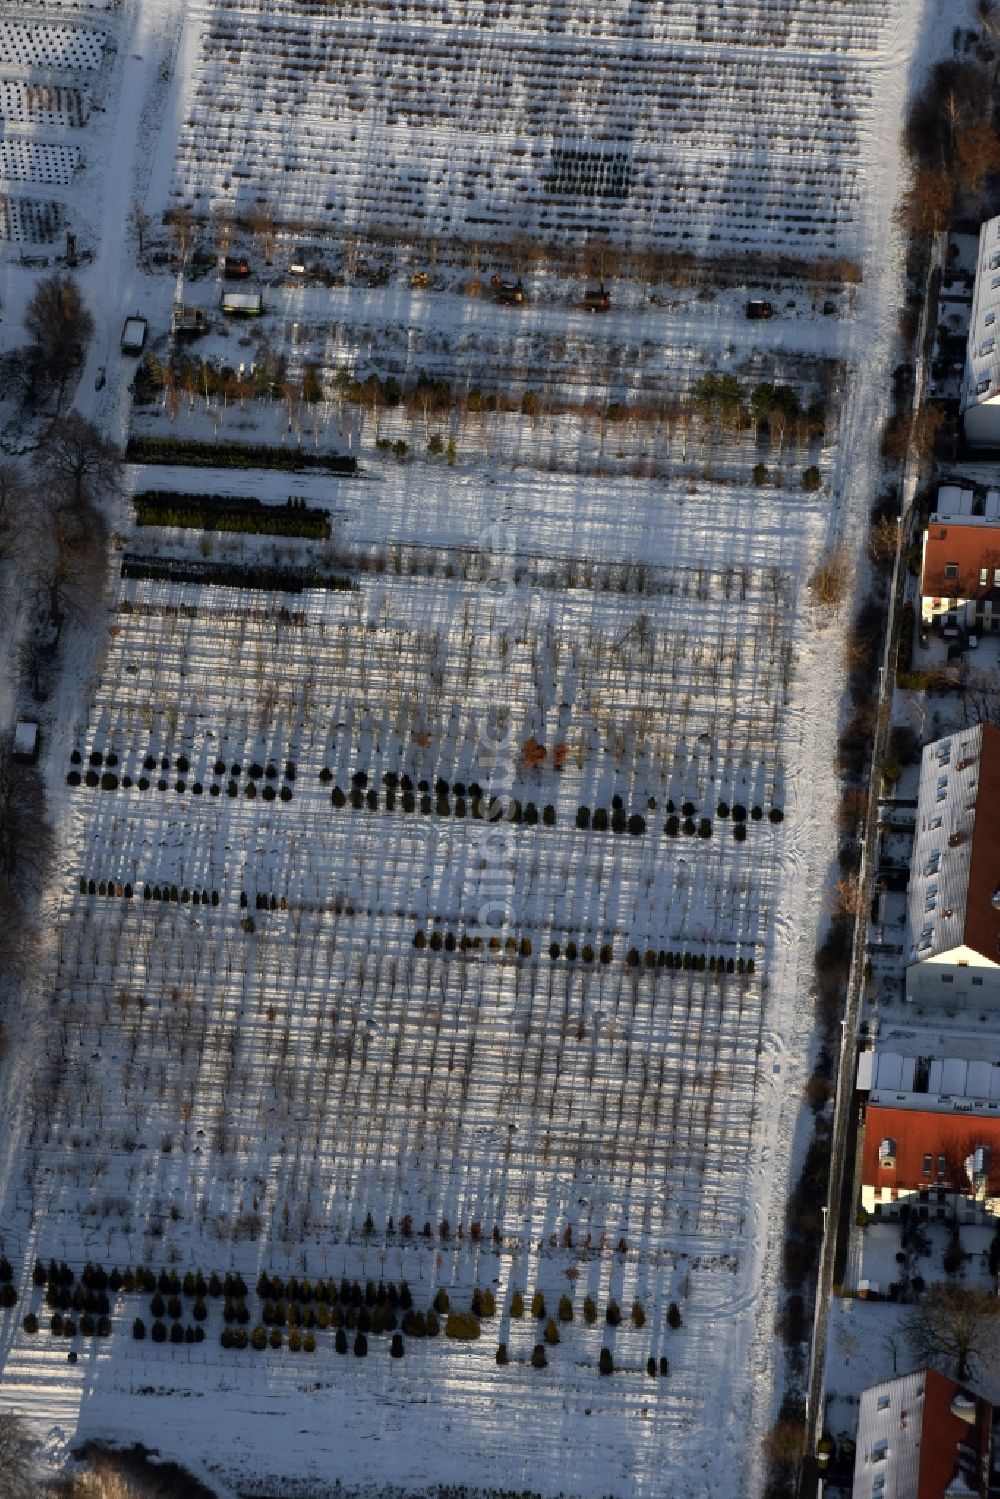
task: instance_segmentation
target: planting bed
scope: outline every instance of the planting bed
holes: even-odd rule
[[[417,233],[482,241],[524,232],[544,240],[592,236],[674,250],[745,246],[794,254],[855,254],[861,203],[861,147],[871,117],[876,61],[891,9],[888,0],[826,7],[768,0],[661,7],[571,5],[564,0],[434,6],[397,0],[373,12],[355,4],[329,9],[292,0],[200,0],[201,50],[187,105],[176,178],[176,198],[204,211],[214,202],[251,217],[265,198],[280,218],[328,227],[386,225]]]
[[[258,593],[217,582],[124,576],[91,706],[71,741],[50,1011],[13,1201],[35,1201],[25,1252],[61,1257],[98,1241],[110,1264],[187,1258],[197,1264],[358,1276],[372,1263],[425,1288],[443,1285],[466,1306],[477,1282],[496,1292],[499,1319],[472,1342],[404,1340],[404,1355],[443,1391],[453,1367],[503,1405],[529,1376],[547,1381],[542,1401],[594,1400],[605,1346],[616,1374],[614,1451],[647,1492],[665,1440],[690,1453],[703,1439],[687,1418],[723,1382],[745,1412],[749,1324],[729,1314],[754,1296],[761,1246],[753,1215],[765,1158],[760,1126],[774,1099],[762,1066],[787,1005],[778,914],[800,856],[794,641],[807,600],[799,581],[826,528],[825,498],[786,490],[750,496],[736,485],[714,487],[710,525],[668,523],[662,486],[629,480],[630,507],[608,511],[612,480],[587,492],[593,521],[559,512],[573,485],[552,484],[549,520],[533,514],[536,476],[508,477],[505,496],[523,528],[483,528],[484,491],[453,488],[449,518],[432,521],[437,489],[414,473],[403,510],[390,488],[364,525],[404,552],[413,526],[442,554],[433,575],[357,570],[353,592]],[[224,1347],[213,1315],[200,1347],[180,1334],[197,1381],[224,1379],[227,1357],[282,1381],[304,1351]],[[501,1471],[528,1483],[527,1452],[546,1482],[588,1487],[533,1418],[525,1450]],[[568,1289],[577,1313],[553,1342],[542,1321],[513,1314],[514,1294],[539,1286],[553,1308]],[[646,1310],[619,1330],[582,1317],[583,1293]],[[45,1357],[53,1334],[19,1330],[7,1365],[12,1377]],[[630,1385],[669,1365],[649,1416],[656,1439],[648,1448]],[[332,1327],[316,1330],[315,1363],[335,1383],[346,1377]],[[134,1342],[120,1334],[143,1308],[116,1306],[110,1359],[126,1368]],[[389,1339],[373,1341],[364,1388],[380,1401]],[[173,1357],[167,1344],[142,1343],[143,1359]],[[659,509],[659,532],[641,522],[645,506]],[[582,550],[619,560],[605,573]],[[367,545],[346,535],[340,559]],[[674,1300],[686,1326],[665,1326]]]

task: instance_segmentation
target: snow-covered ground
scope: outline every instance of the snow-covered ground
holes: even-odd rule
[[[708,369],[823,391],[829,414],[823,448],[767,454],[783,485],[753,486],[754,445],[693,426],[666,434],[569,415],[456,423],[457,463],[383,460],[371,421],[329,403],[317,441],[349,439],[364,468],[359,479],[151,468],[130,471],[129,486],[305,498],[332,511],[330,546],[133,528],[127,501],[110,516],[124,555],[149,552],[350,568],[357,587],[288,594],[117,578],[96,659],[46,723],[46,771],[60,847],[45,904],[51,938],[24,1004],[24,1040],[11,1061],[0,1220],[23,1300],[0,1320],[0,1401],[28,1411],[57,1455],[79,1435],[143,1440],[219,1483],[441,1481],[585,1494],[735,1495],[753,1492],[781,1371],[773,1332],[783,1210],[809,1059],[811,958],[835,847],[833,766],[844,623],[813,606],[806,580],[830,544],[860,555],[890,383],[901,269],[890,213],[899,185],[898,128],[914,58],[949,39],[955,13],[941,4],[770,8],[782,35],[765,44],[761,4],[720,7],[707,45],[685,5],[623,41],[624,16],[581,12],[569,37],[560,7],[516,7],[519,48],[500,27],[441,46],[441,18],[343,15],[126,2],[78,23],[117,38],[99,66],[116,154],[87,153],[92,195],[59,186],[60,202],[92,231],[96,259],[79,274],[98,326],[76,404],[123,436],[132,368],[116,352],[124,313],[142,309],[162,336],[176,288],[171,273],[140,268],[126,218],[135,199],[155,218],[172,191],[239,200],[234,160],[294,218],[327,189],[355,224],[409,212],[392,151],[427,155],[410,125],[310,116],[316,49],[349,46],[365,68],[348,90],[376,104],[371,72],[393,25],[407,33],[399,85],[440,53],[440,99],[455,62],[543,104],[538,140],[555,149],[549,79],[559,77],[568,121],[588,72],[559,73],[559,46],[618,61],[607,87],[624,111],[632,51],[651,42],[664,100],[684,71],[691,130],[683,150],[636,94],[628,109],[634,191],[617,222],[664,244],[683,218],[697,248],[771,247],[857,256],[866,280],[825,317],[799,285],[770,324],[748,324],[739,292],[651,307],[639,282],[623,283],[610,315],[591,319],[539,279],[525,315],[433,289],[267,287],[271,352],[381,370],[441,369],[460,389],[472,382],[678,398]],[[314,1355],[223,1351],[216,1304],[201,1346],[133,1344],[127,1329],[149,1298],[119,1298],[113,1336],[66,1364],[64,1340],[20,1330],[35,1256],[215,1269],[407,1280],[421,1308],[440,1285],[465,1304],[477,1284],[495,1288],[498,1314],[475,1345],[410,1340],[401,1365],[375,1337],[367,1360],[339,1357],[326,1330]],[[492,194],[497,224],[539,228],[511,123],[482,170],[511,166],[512,182]],[[545,1371],[528,1367],[538,1325],[510,1317],[511,1296],[575,1302]],[[731,90],[753,77],[765,123],[751,192]],[[215,417],[197,407],[137,418],[144,432],[214,436]],[[4,264],[7,345],[37,272]],[[282,99],[273,48],[299,73],[298,34],[307,38],[308,99]],[[577,826],[580,806],[614,815],[616,798],[645,824],[621,833]],[[217,413],[223,437],[286,423],[274,409]],[[467,166],[450,123],[433,142],[456,182]],[[205,348],[235,364],[261,349],[215,332]],[[245,62],[220,68],[223,29],[246,34]],[[330,189],[303,153],[340,144]],[[505,811],[496,824],[473,816],[474,782]],[[412,441],[420,425],[392,412],[378,434]],[[671,139],[681,187],[653,189]],[[217,302],[214,280],[185,287],[185,301]],[[279,103],[293,126],[287,175],[278,122]],[[800,471],[818,459],[823,488],[806,493]],[[617,1330],[602,1321],[611,1294],[626,1314]],[[415,783],[411,810],[385,774]],[[778,133],[808,119],[811,128],[778,149]],[[725,102],[704,132],[712,82]],[[66,783],[95,768],[108,789]],[[669,1358],[669,1375],[646,1375],[647,1357]],[[599,1305],[596,1327],[581,1320],[586,1293]],[[567,204],[563,232],[586,232]],[[790,215],[812,226],[788,243]],[[618,1372],[597,1374],[605,1344]]]

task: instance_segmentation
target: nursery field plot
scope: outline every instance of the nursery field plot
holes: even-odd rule
[[[77,148],[60,145],[44,144],[11,138],[0,141],[0,180],[30,181],[45,186],[65,186],[70,184],[80,164],[80,153]]]
[[[88,111],[83,95],[79,89],[60,85],[33,83],[0,77],[0,116],[9,126],[78,127],[85,123]]]
[[[806,605],[802,582],[829,523],[822,498],[783,491],[749,492],[513,474],[501,486],[452,478],[451,505],[430,470],[374,486],[323,480],[350,517],[337,539],[336,568],[352,567],[355,587],[282,594],[124,579],[88,713],[70,743],[50,993],[19,1176],[10,1182],[6,1219],[26,1253],[241,1268],[406,1276],[422,1304],[442,1284],[463,1304],[476,1283],[494,1285],[512,1365],[497,1368],[494,1336],[461,1353],[446,1340],[414,1355],[435,1416],[462,1420],[481,1472],[575,1492],[662,1492],[664,1465],[676,1494],[726,1489],[731,1450],[694,1417],[713,1400],[747,1413],[770,1154],[771,1057],[790,999],[778,977],[789,886],[804,852],[796,658]],[[495,1439],[496,1412],[521,1409],[538,1326],[509,1319],[511,1292],[544,1290],[644,1302],[647,1328],[567,1327],[513,1452]],[[221,1391],[237,1377],[210,1325],[208,1339],[157,1385]],[[362,1386],[415,1451],[416,1470],[441,1477],[440,1460],[411,1425],[379,1357]],[[84,1387],[85,1402],[150,1379],[117,1335]],[[563,1424],[586,1409],[605,1413],[609,1459],[599,1476]],[[345,1413],[356,1400],[325,1334],[314,1357],[327,1399]],[[8,1376],[31,1390],[35,1351],[20,1333],[7,1354]],[[347,1481],[369,1470],[347,1449],[325,1467]],[[622,1373],[612,1389],[595,1364],[609,1338]],[[644,1385],[647,1358],[670,1354],[671,1379]],[[678,1300],[691,1335],[664,1329],[669,1302]],[[279,1361],[266,1393],[280,1402],[286,1366]]]
[[[18,244],[49,244],[61,234],[65,223],[65,211],[62,205],[53,201],[42,201],[32,198],[18,198],[0,195],[0,240]]]
[[[263,198],[281,219],[334,229],[345,223],[363,232],[375,226],[479,241],[518,235],[565,241],[593,236],[664,249],[749,248],[796,254],[850,256],[860,249],[865,154],[876,125],[882,48],[891,37],[899,0],[823,8],[763,0],[712,8],[688,3],[659,7],[569,5],[567,0],[449,7],[401,1],[372,12],[356,5],[328,10],[287,0],[260,0],[252,9],[230,0],[200,0],[194,10],[200,29],[200,54],[187,94],[175,183],[175,201],[252,215]]]
[[[17,73],[59,71],[93,71],[101,66],[106,37],[104,32],[71,24],[19,21],[4,16],[0,21],[0,67],[12,69]]]

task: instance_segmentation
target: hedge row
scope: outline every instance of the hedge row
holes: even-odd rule
[[[232,500],[225,507],[214,504],[204,504],[188,496],[174,495],[169,497],[173,503],[151,503],[148,493],[134,498],[137,525],[198,529],[206,531],[285,536],[327,541],[331,535],[330,520],[325,512],[314,510],[303,511],[279,506],[264,506],[258,499]]]
[[[357,469],[357,460],[351,456],[272,447],[267,445],[229,442],[220,443],[165,437],[131,436],[125,453],[129,461],[150,464],[222,468],[252,468],[291,471],[317,469],[344,475],[354,475]]]
[[[553,804],[547,804],[540,810],[533,801],[522,803],[518,798],[502,799],[456,796],[453,801],[447,794],[432,796],[428,790],[419,794],[409,789],[398,793],[392,788],[386,789],[382,797],[376,788],[363,789],[355,784],[348,793],[336,785],[331,793],[331,805],[340,810],[349,805],[354,810],[378,811],[381,805],[389,813],[399,808],[403,813],[462,818],[467,816],[480,820],[536,826],[540,824],[549,827],[556,825],[556,812]],[[321,779],[329,779],[321,772]]]
[[[98,788],[107,791],[136,789],[140,791],[150,790],[154,785],[148,777],[140,776],[134,781],[128,774],[119,779],[113,772],[106,771],[100,776],[91,769],[82,774],[74,769],[67,773],[66,783],[74,788],[82,785],[90,789]],[[177,779],[172,785],[162,776],[157,779],[154,789],[162,793],[171,790],[180,795],[189,789],[193,795],[200,796],[206,789],[199,780],[189,784],[183,779]],[[260,791],[261,798],[268,803],[278,800],[284,803],[291,802],[294,794],[289,786],[285,785],[278,789],[266,784]],[[242,788],[245,799],[254,799],[258,793],[254,781],[250,781]],[[240,792],[235,780],[230,779],[225,786],[226,794],[235,798]],[[210,796],[219,796],[223,788],[214,781],[207,787]]]
[[[191,559],[167,559],[127,554],[123,558],[120,571],[122,578],[218,586],[252,590],[298,593],[312,588],[351,592],[358,586],[347,576],[328,574],[317,570],[253,564],[241,565]]]

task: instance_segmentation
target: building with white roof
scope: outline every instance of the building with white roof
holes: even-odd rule
[[[939,1010],[1000,1008],[1000,731],[991,724],[979,724],[924,746],[907,899],[906,942],[906,999]]]
[[[863,1391],[860,1399],[852,1499],[987,1499],[993,1477],[993,1407],[987,1400],[932,1369],[923,1369],[884,1381]]]
[[[962,396],[962,409],[966,439],[971,446],[1000,447],[1000,345],[998,341],[1000,310],[1000,215],[981,225],[975,284],[968,337]]]
[[[923,751],[907,901],[905,999],[939,1011],[1000,1009],[1000,730],[990,725],[978,725],[930,743]]]

